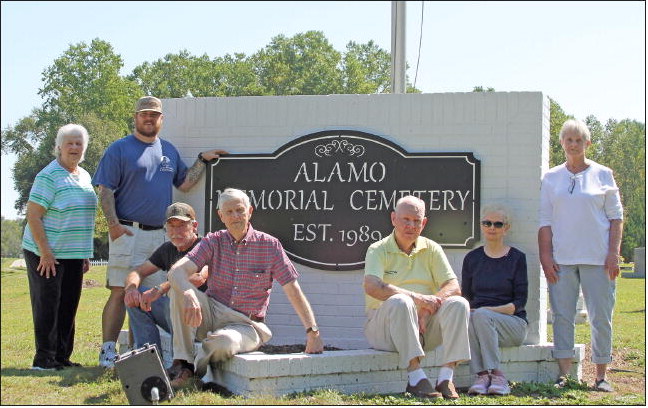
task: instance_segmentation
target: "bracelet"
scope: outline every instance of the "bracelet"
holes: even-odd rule
[[[208,164],[209,162],[209,160],[206,160],[203,156],[201,151],[198,155],[198,159],[202,161],[203,163]]]

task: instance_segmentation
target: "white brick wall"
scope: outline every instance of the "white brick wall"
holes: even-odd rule
[[[526,344],[536,344],[546,341],[546,282],[541,277],[536,238],[541,173],[548,169],[549,123],[549,101],[541,92],[351,95],[169,99],[163,101],[165,116],[161,137],[175,144],[188,165],[192,164],[199,151],[220,147],[232,153],[270,153],[296,138],[316,131],[338,129],[354,129],[376,134],[394,142],[410,152],[472,151],[481,162],[481,204],[496,200],[511,206],[513,225],[507,241],[527,254],[529,277],[529,296],[527,311],[530,323]],[[368,348],[361,330],[364,322],[364,298],[361,285],[362,271],[340,272],[322,271],[296,264],[301,276],[299,282],[313,306],[325,343],[345,348]],[[304,330],[279,286],[275,287],[271,298],[268,322],[274,333],[272,344],[300,343],[304,341]],[[204,178],[187,194],[175,191],[175,200],[189,202],[197,211],[201,232],[204,221]],[[456,274],[460,275],[462,262],[467,250],[454,249],[446,251]]]

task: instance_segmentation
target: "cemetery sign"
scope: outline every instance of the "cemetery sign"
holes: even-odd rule
[[[291,259],[298,263],[324,270],[355,270],[363,268],[365,255],[368,245],[392,233],[390,214],[399,198],[406,195],[416,195],[425,202],[428,222],[422,234],[447,248],[471,248],[479,238],[480,163],[471,152],[427,153],[408,153],[395,143],[375,135],[355,130],[329,130],[303,136],[281,147],[272,154],[227,154],[209,163],[206,180],[205,233],[224,228],[217,214],[218,195],[227,187],[239,188],[247,193],[254,208],[251,221],[254,228],[277,237]]]

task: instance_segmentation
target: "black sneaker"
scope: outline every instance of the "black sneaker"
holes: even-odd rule
[[[46,370],[50,371],[55,370],[62,370],[64,366],[60,363],[53,359],[45,359],[47,360],[34,361],[33,366],[30,368],[33,370],[42,371]]]
[[[79,363],[73,362],[68,359],[64,360],[57,360],[58,363],[65,367],[80,367],[83,366]]]

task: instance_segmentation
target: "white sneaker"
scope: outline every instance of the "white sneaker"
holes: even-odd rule
[[[491,383],[488,389],[488,394],[495,395],[506,395],[510,394],[510,388],[507,380],[504,376],[498,375],[491,375]]]
[[[483,395],[488,394],[488,389],[491,382],[489,374],[481,374],[483,375],[478,375],[473,385],[469,388],[468,393],[470,395]]]
[[[99,356],[99,366],[106,368],[114,368],[114,362],[117,357],[117,354],[115,348],[115,342],[105,342],[102,346]]]
[[[609,383],[604,379],[600,380],[595,381],[595,390],[599,391],[608,392],[614,392],[613,388],[610,383]]]

